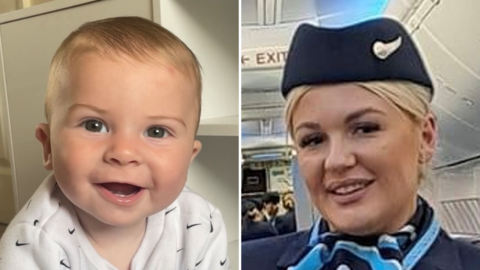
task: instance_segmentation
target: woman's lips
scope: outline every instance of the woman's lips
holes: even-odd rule
[[[330,185],[327,189],[328,193],[334,202],[341,205],[346,205],[354,203],[360,200],[365,197],[366,192],[367,192],[369,187],[374,183],[374,180],[360,179],[351,179],[353,180],[348,180],[340,182]]]

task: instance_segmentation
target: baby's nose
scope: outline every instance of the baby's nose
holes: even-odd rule
[[[107,149],[104,157],[105,161],[109,163],[114,165],[125,166],[130,164],[137,165],[142,162],[141,154],[140,156],[138,143],[134,139],[123,136],[111,136],[113,137],[108,148]]]

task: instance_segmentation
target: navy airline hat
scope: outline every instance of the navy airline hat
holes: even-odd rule
[[[303,85],[317,85],[347,82],[360,82],[390,80],[404,80],[412,82],[428,87],[433,95],[433,85],[417,48],[405,28],[398,22],[392,19],[384,18],[378,18],[343,28],[323,28],[306,24],[299,26],[295,33],[289,49],[288,56],[285,64],[281,89],[283,96],[286,97],[291,89]]]

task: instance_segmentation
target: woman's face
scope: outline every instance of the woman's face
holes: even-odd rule
[[[313,88],[300,100],[292,119],[293,133],[301,173],[305,180],[312,201],[334,230],[355,235],[364,235],[385,232],[394,232],[401,228],[414,213],[416,205],[416,194],[419,184],[419,163],[428,162],[433,152],[435,141],[435,122],[430,114],[426,122],[419,125],[397,109],[371,92],[353,84],[342,84]]]

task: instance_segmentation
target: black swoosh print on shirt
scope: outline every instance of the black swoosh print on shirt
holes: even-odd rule
[[[211,228],[210,233],[214,232],[213,231],[213,226],[211,220],[210,221]],[[211,213],[210,215],[210,219],[212,219]]]
[[[165,215],[169,214],[169,213],[177,208],[176,206],[175,208],[174,208],[170,210],[166,211]]]
[[[196,226],[201,225],[201,223],[197,223],[197,224],[188,225],[188,223],[186,227],[187,229],[187,230],[191,228],[192,227]]]
[[[29,245],[29,243],[19,243],[19,240],[17,240],[16,245],[18,247],[22,246]]]
[[[60,263],[60,265],[62,265],[69,269],[71,268],[63,262],[65,260],[61,260]]]

